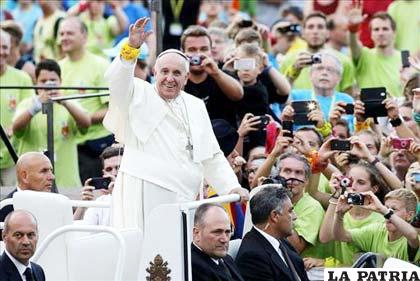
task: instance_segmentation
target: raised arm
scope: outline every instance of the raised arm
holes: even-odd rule
[[[344,242],[352,242],[352,238],[350,233],[346,230],[345,230],[343,222],[344,216],[347,211],[351,209],[351,205],[347,204],[347,198],[343,195],[342,194],[338,200],[335,212],[334,221],[332,231],[333,239],[336,240]]]
[[[356,1],[351,10],[349,11],[348,16],[350,36],[350,40],[349,44],[353,61],[357,61],[359,58],[361,54],[362,48],[362,46],[358,39],[358,34],[359,28],[361,24],[366,16],[367,15],[362,15],[362,8],[359,2],[360,1]]]

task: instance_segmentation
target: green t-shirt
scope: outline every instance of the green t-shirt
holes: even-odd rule
[[[87,49],[94,54],[99,55],[105,58],[108,58],[104,52],[103,54],[103,50],[108,48],[112,48],[112,44],[115,37],[112,33],[112,30],[118,26],[117,20],[115,16],[111,16],[106,19],[102,18],[98,20],[92,21],[89,16],[88,12],[85,12],[80,15],[80,17],[87,27],[88,31]]]
[[[55,103],[53,107],[54,115],[54,144],[55,172],[57,188],[81,187],[81,182],[79,176],[79,169],[78,164],[76,136],[78,132],[85,133],[86,129],[79,131],[74,119],[64,106]],[[38,112],[31,120],[29,124],[23,129],[14,133],[18,142],[18,150],[19,154],[31,151],[43,151],[47,149],[47,115]],[[28,110],[32,106],[33,98],[27,98],[18,105],[15,116],[19,115],[23,112]],[[77,105],[77,102],[71,101]]]
[[[302,237],[308,244],[306,248],[302,253],[302,256],[318,257],[320,253],[318,253],[320,249],[318,236],[325,212],[320,203],[309,195],[308,193],[304,193],[303,197],[294,205],[294,210],[296,214],[297,218],[294,224],[294,229],[298,235]],[[317,252],[318,255],[314,256]]]
[[[352,237],[353,243],[363,251],[366,252],[373,252],[382,254],[388,257],[392,257],[400,259],[408,262],[408,244],[407,239],[403,236],[398,239],[394,241],[388,241],[388,232],[384,223],[378,223],[376,224],[367,225],[363,227],[358,229],[354,229],[350,231]],[[413,262],[420,262],[420,248],[419,248]]]
[[[59,61],[62,73],[62,86],[69,86],[102,87],[108,87],[106,80],[105,82],[104,74],[109,65],[108,61],[100,57],[89,52],[87,52],[81,60],[74,62],[70,61],[68,57],[65,58]],[[102,109],[106,109],[108,104],[109,96],[102,96],[104,97],[99,97],[80,99],[79,102],[86,110],[90,115]],[[91,140],[96,139],[110,135],[110,132],[105,129],[101,122],[90,126],[88,130],[88,133],[82,136],[78,135],[78,143],[83,143],[87,140]],[[76,94],[81,91],[71,90],[65,92],[65,94]],[[85,93],[96,93],[99,91],[85,91]],[[106,94],[108,91],[104,91]]]
[[[337,86],[336,91],[343,92],[347,89],[352,87],[354,83],[355,79],[355,72],[354,67],[349,57],[335,50],[331,49],[325,49],[329,52],[336,56],[340,61],[343,67],[342,78]],[[310,78],[310,67],[306,67],[301,70],[300,74],[294,82],[292,87],[295,89],[312,89],[312,86]],[[297,50],[289,53],[285,56],[280,69],[281,73],[285,74],[288,68],[292,66],[295,63],[298,53],[303,50]]]
[[[42,58],[43,59],[58,59],[59,57],[57,45],[59,35],[58,34],[58,20],[66,16],[65,12],[57,10],[47,18],[41,17],[37,20],[35,25],[33,34],[34,36],[33,40],[34,48],[34,57],[36,62],[40,62]],[[57,27],[57,32],[55,37],[54,30]]]
[[[15,111],[17,106],[22,100],[35,94],[34,89],[0,89],[0,123],[6,132],[11,132],[12,122]],[[6,71],[0,77],[0,86],[33,86],[32,81],[29,75],[22,71],[9,66],[7,66]],[[7,149],[2,140],[0,140],[0,169],[12,167],[14,163]],[[11,141],[15,148],[17,147],[14,136],[12,136]]]
[[[379,87],[385,87],[392,97],[398,97],[402,96],[402,86],[400,82],[400,70],[402,66],[400,52],[396,51],[395,50],[393,56],[384,56],[378,53],[376,48],[370,49],[363,46],[360,56],[356,62],[355,60],[356,70],[356,78],[360,88]]]
[[[402,50],[409,50],[413,55],[420,50],[420,1],[416,0],[417,1],[395,1],[389,5],[388,12],[396,22],[396,32],[395,45],[397,49]]]
[[[344,266],[351,266],[353,263],[353,258],[355,254],[362,250],[353,243],[340,242],[336,241],[334,247],[334,258],[340,262]],[[349,231],[362,228],[362,227],[377,223],[382,223],[384,220],[383,216],[376,212],[372,212],[369,216],[363,219],[356,219],[352,217],[349,213],[346,213],[344,217],[344,228]]]
[[[325,193],[331,193],[331,190],[329,185],[329,181],[327,177],[323,174],[321,174],[320,177],[318,186],[318,190]]]

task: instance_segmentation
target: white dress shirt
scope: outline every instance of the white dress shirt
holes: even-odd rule
[[[29,262],[28,266],[27,266],[23,264],[17,260],[5,249],[5,252],[10,259],[13,263],[17,269],[23,281],[26,281],[26,276],[24,274],[25,271],[28,267],[32,270],[30,262]]]

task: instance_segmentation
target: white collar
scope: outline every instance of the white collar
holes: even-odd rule
[[[210,257],[217,265],[219,265],[219,261],[217,259]],[[202,249],[194,242],[193,243],[200,251],[204,253]]]
[[[5,249],[6,250],[4,250],[7,255],[13,263],[17,269],[21,277],[24,273],[27,267],[31,268],[32,271],[31,264],[29,261],[28,266],[27,266],[23,264],[16,259]]]
[[[273,247],[276,251],[277,253],[279,250],[280,242],[276,238],[265,232],[254,226],[255,229],[264,236]]]

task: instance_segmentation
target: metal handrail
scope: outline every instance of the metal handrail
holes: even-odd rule
[[[40,257],[44,252],[51,242],[61,235],[67,232],[106,232],[112,235],[118,242],[120,246],[118,253],[118,257],[114,279],[119,281],[122,280],[123,274],[123,269],[125,264],[126,248],[125,242],[122,235],[114,229],[110,227],[102,226],[97,226],[75,225],[67,225],[56,229],[47,236],[42,243],[34,255],[31,260],[37,262]]]

